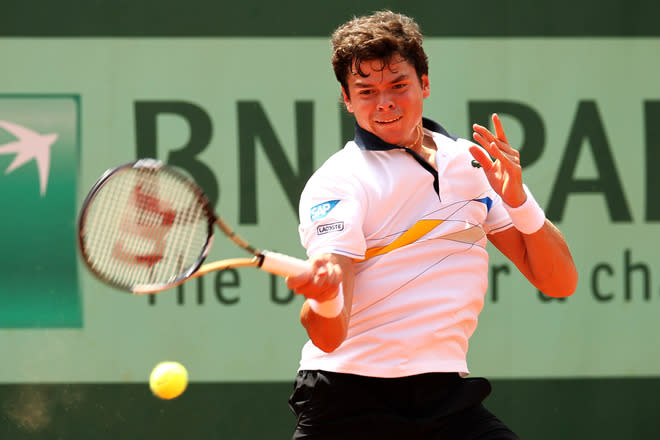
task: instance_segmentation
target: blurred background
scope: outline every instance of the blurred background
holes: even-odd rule
[[[660,351],[656,337],[660,326],[660,198],[660,3],[627,0],[455,2],[336,0],[331,2],[167,0],[89,0],[2,2],[0,9],[0,239],[0,439],[15,439],[290,438],[295,420],[287,405],[305,334],[297,319],[301,300],[288,291],[284,281],[250,268],[220,272],[152,297],[134,297],[109,288],[91,276],[77,256],[76,217],[85,194],[105,169],[143,157],[156,157],[189,172],[205,188],[218,212],[255,245],[304,258],[297,234],[297,200],[307,177],[353,135],[353,121],[341,107],[339,88],[331,71],[329,34],[349,18],[386,8],[413,16],[421,26],[430,63],[431,92],[424,113],[458,136],[470,138],[472,122],[487,124],[491,112],[501,116],[511,144],[521,149],[525,179],[548,216],[565,234],[581,274],[578,289],[573,297],[557,301],[538,293],[496,249],[491,249],[490,285],[478,329],[471,342],[469,358],[472,375],[489,377],[494,388],[485,404],[525,439],[658,439],[656,395],[660,392]],[[186,365],[192,384],[178,400],[160,401],[149,392],[148,379],[153,366],[167,359]],[[236,257],[238,252],[219,237],[209,259]],[[17,144],[33,146],[18,159]]]

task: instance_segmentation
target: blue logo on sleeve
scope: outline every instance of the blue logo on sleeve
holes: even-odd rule
[[[339,203],[339,200],[330,200],[332,201],[327,201],[319,204],[312,207],[310,211],[310,217],[312,221],[315,221],[326,217],[329,212]]]

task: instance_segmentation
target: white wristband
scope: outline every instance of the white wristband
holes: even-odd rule
[[[545,214],[543,210],[536,201],[527,186],[523,184],[524,190],[527,196],[527,200],[523,204],[518,207],[512,207],[504,203],[504,205],[515,227],[524,234],[531,234],[536,232],[542,228],[545,222]]]
[[[333,318],[339,315],[343,309],[344,305],[344,297],[343,293],[342,284],[340,284],[337,294],[333,299],[325,301],[320,302],[316,300],[312,299],[307,299],[311,309],[317,314],[323,317],[328,318]]]

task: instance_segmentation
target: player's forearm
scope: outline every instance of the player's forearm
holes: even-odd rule
[[[547,218],[528,187],[521,185],[526,200],[521,203],[510,205],[505,201],[505,207],[517,232],[510,231],[505,235],[498,235],[496,244],[517,266],[526,277],[540,290],[547,295],[555,297],[565,297],[573,294],[577,284],[577,272],[569,248],[561,233]]]
[[[345,339],[347,335],[349,316],[349,312],[345,304],[340,314],[334,317],[324,317],[312,310],[308,301],[306,301],[301,309],[300,318],[302,324],[305,328],[310,339],[318,348],[326,352],[331,352],[338,348]]]
[[[563,297],[572,295],[575,291],[577,284],[578,276],[576,268],[568,246],[561,233],[550,221],[546,220],[542,228],[537,232],[530,234],[522,234],[525,249],[524,262],[526,269],[525,274],[534,285],[546,295],[554,297]]]
[[[353,295],[354,276],[354,261],[349,257],[336,254],[322,254],[314,257],[310,260],[312,271],[297,277],[292,277],[288,279],[287,283],[296,293],[304,295],[306,299],[300,313],[300,320],[313,343],[323,351],[330,352],[336,349],[345,339],[347,335]]]

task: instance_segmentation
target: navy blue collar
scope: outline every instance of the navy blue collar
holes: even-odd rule
[[[407,149],[407,147],[388,143],[378,137],[372,133],[359,126],[356,121],[355,128],[355,141],[359,148],[365,150],[383,150],[400,149],[402,148]],[[458,140],[456,136],[449,133],[438,123],[428,118],[422,118],[423,127],[431,131],[442,134],[454,140]]]
[[[355,128],[355,142],[361,150],[381,151],[397,149],[402,150],[408,153],[426,170],[431,173],[434,179],[433,187],[436,193],[439,197],[439,185],[438,172],[423,158],[416,152],[407,147],[398,145],[390,144],[381,139],[372,133],[359,126],[356,121]],[[437,133],[442,134],[454,140],[458,140],[456,136],[449,133],[439,124],[427,118],[422,118],[423,127]]]

